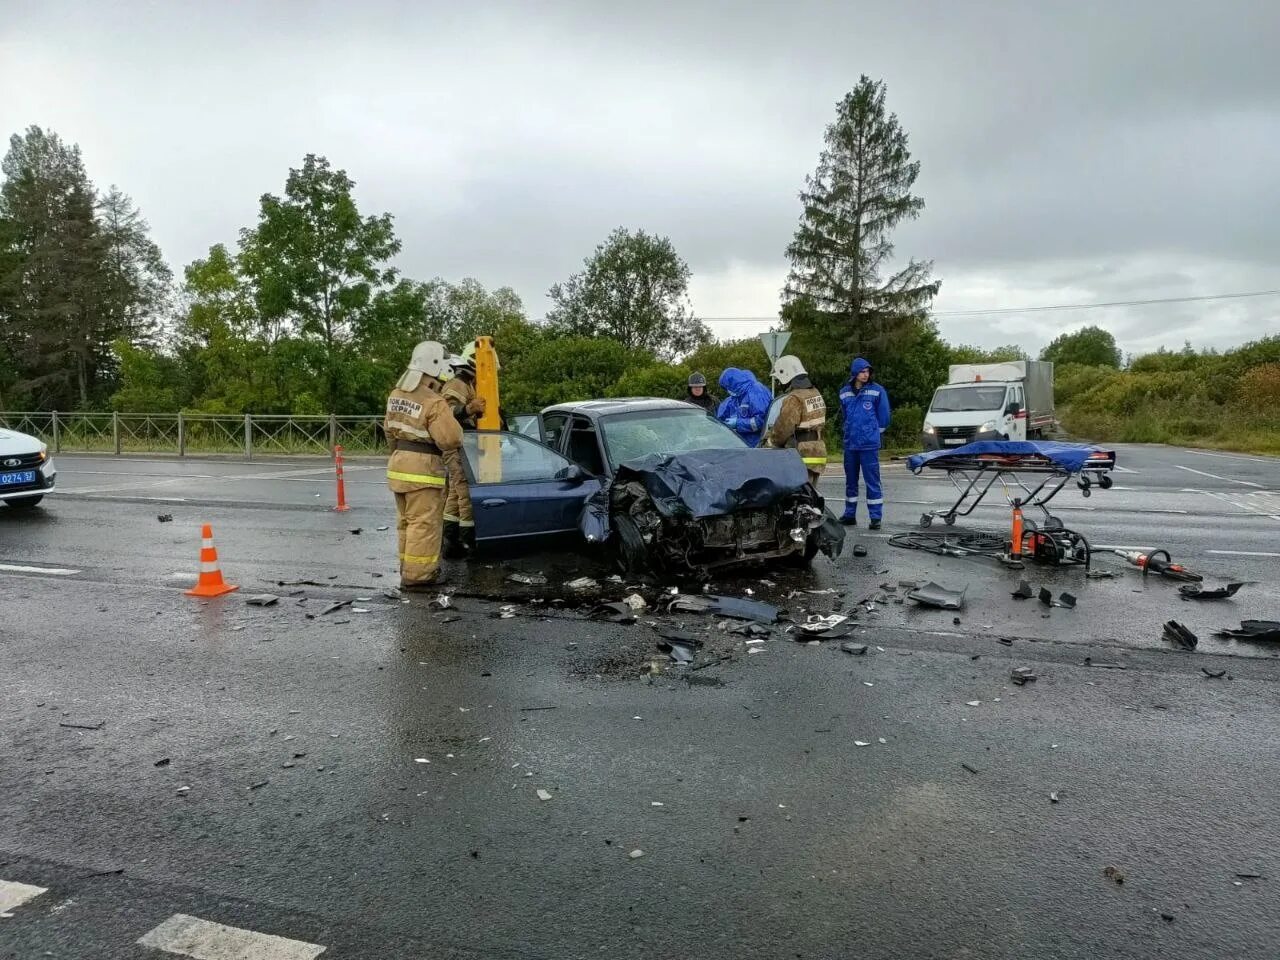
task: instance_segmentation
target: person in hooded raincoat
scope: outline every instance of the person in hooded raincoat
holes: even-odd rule
[[[884,502],[880,474],[879,453],[882,435],[890,423],[890,403],[884,387],[873,381],[871,364],[859,356],[851,363],[851,379],[840,389],[839,396],[844,421],[843,438],[846,484],[846,503],[841,522],[855,526],[859,492],[859,472],[865,480],[867,491],[867,508],[870,529],[880,529]]]
[[[738,433],[750,446],[755,447],[760,443],[772,398],[768,389],[762,385],[750,371],[731,367],[724,370],[719,379],[719,385],[729,394],[716,411],[716,418]]]

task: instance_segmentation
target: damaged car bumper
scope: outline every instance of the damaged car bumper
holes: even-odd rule
[[[807,561],[820,552],[830,557],[839,556],[845,531],[827,511],[822,497],[809,483],[803,461],[791,450],[708,450],[691,453],[652,456],[620,464],[612,483],[587,500],[579,526],[588,541],[613,540],[624,565],[631,569],[670,569],[708,570],[793,557]]]

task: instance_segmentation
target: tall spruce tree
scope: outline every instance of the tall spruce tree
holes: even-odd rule
[[[836,120],[827,127],[819,163],[801,195],[804,208],[799,227],[786,252],[792,265],[783,297],[792,308],[783,312],[800,342],[811,341],[814,348],[836,345],[849,352],[881,355],[907,347],[929,326],[927,308],[941,285],[931,278],[932,262],[914,260],[885,277],[893,262],[892,230],[903,220],[916,218],[924,207],[924,200],[910,192],[919,173],[919,162],[911,160],[906,137],[895,114],[885,113],[885,84],[862,75],[855,88],[838,103]]]
[[[95,215],[95,194],[82,162],[78,147],[65,144],[57,134],[32,125],[23,135],[13,134],[1,167],[5,179],[0,191],[0,218],[6,220],[4,270],[0,278],[0,300],[6,328],[5,336],[16,370],[12,392],[38,405],[67,408],[88,407],[98,366],[108,354],[110,337],[102,338],[96,296],[102,280],[102,243]]]

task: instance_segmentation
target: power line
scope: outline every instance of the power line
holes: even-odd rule
[[[935,317],[968,317],[1092,309],[1217,301],[1275,296],[1280,296],[1280,289],[1195,296],[1141,299],[1090,303],[1035,305],[1031,306],[948,311],[938,311],[930,314]],[[711,322],[777,322],[780,318],[777,314],[770,316],[745,316],[699,317],[700,320]]]

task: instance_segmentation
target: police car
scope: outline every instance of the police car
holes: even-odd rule
[[[56,476],[56,467],[48,454],[47,445],[33,436],[6,429],[0,428],[0,499],[11,508],[31,508],[40,502],[46,494],[54,488]]]

